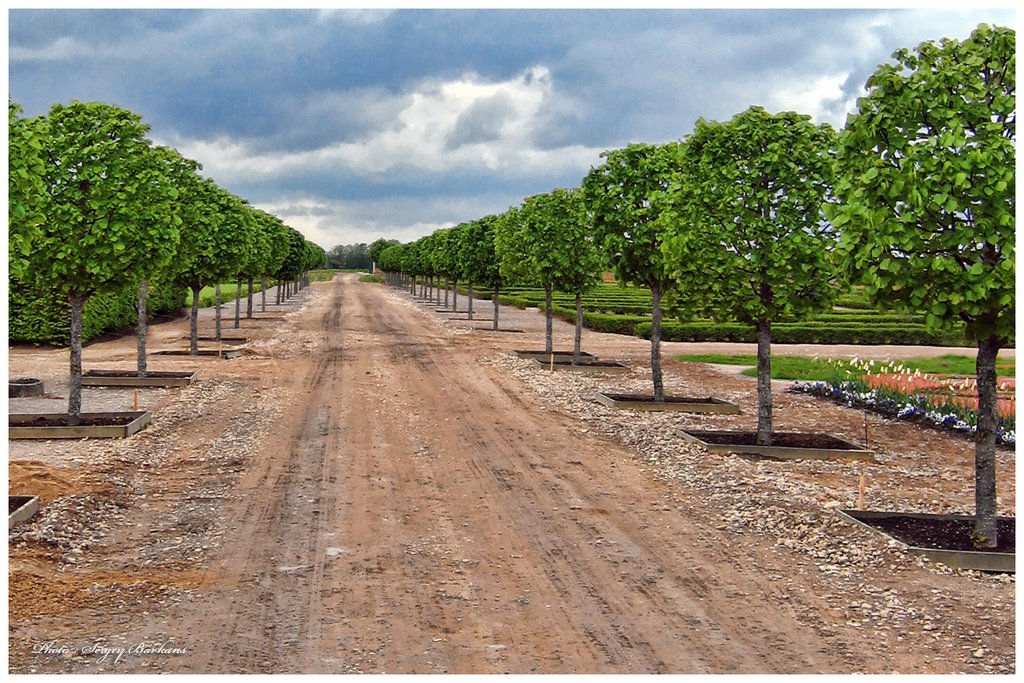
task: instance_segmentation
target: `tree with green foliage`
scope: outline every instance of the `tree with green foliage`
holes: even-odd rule
[[[402,251],[401,272],[410,277],[410,294],[416,297],[419,283],[420,267],[419,263],[420,259],[420,246],[418,242],[412,242],[405,245],[405,249]]]
[[[188,218],[184,218],[186,234],[175,260],[176,282],[188,287],[192,293],[192,306],[190,316],[190,351],[192,355],[198,355],[198,312],[201,288],[212,284],[218,294],[215,298],[216,338],[220,340],[219,284],[237,274],[240,265],[250,258],[254,248],[250,225],[242,213],[248,210],[241,200],[216,185],[212,180],[197,178],[182,187],[188,207]]]
[[[216,215],[219,221],[216,228],[219,233],[227,238],[230,249],[220,252],[220,259],[215,263],[208,264],[208,272],[212,274],[215,291],[214,301],[215,321],[215,340],[220,343],[222,335],[222,318],[220,288],[221,283],[234,277],[240,281],[239,274],[253,258],[256,245],[254,236],[255,230],[251,214],[251,208],[246,201],[222,189],[217,195],[216,201],[218,209]],[[236,321],[238,317],[238,309],[236,305]]]
[[[504,280],[500,272],[495,251],[495,233],[499,218],[494,215],[489,215],[464,224],[458,234],[458,253],[462,276],[468,284],[470,301],[468,318],[472,319],[472,288],[475,283],[492,290],[493,312],[492,329],[498,330],[500,293]]]
[[[303,271],[306,253],[305,248],[305,237],[297,230],[288,226],[287,239],[288,249],[275,276],[278,281],[276,303],[280,304],[288,295],[287,289],[292,281],[298,278]]]
[[[48,196],[44,181],[45,167],[42,154],[46,133],[46,121],[44,117],[25,118],[21,116],[21,107],[9,99],[8,158],[9,259],[8,264],[10,277],[17,280],[24,275],[33,249],[33,243],[41,233],[41,224],[45,221],[46,211],[45,206]]]
[[[44,160],[43,181],[48,193],[46,221],[41,224],[28,259],[27,271],[39,285],[57,283],[71,305],[70,338],[70,377],[67,424],[76,426],[80,421],[82,392],[82,315],[86,300],[96,293],[121,290],[160,270],[171,260],[181,236],[176,224],[166,219],[178,191],[168,182],[149,140],[145,136],[149,129],[136,113],[108,104],[73,101],[70,105],[55,104],[48,113],[41,155]]]
[[[679,308],[697,316],[710,317],[720,322],[739,321],[755,326],[757,337],[758,444],[772,444],[771,329],[773,320],[799,318],[831,307],[835,276],[830,257],[835,245],[834,231],[823,215],[822,206],[830,195],[832,172],[830,151],[835,135],[830,125],[814,125],[807,116],[791,112],[773,114],[755,105],[726,122],[698,120],[695,130],[677,150],[679,170],[665,196],[667,206],[656,222],[666,227],[661,251],[666,269],[675,282]]]
[[[457,254],[454,236],[454,231],[450,228],[443,228],[434,232],[431,252],[430,256],[434,271],[444,278],[444,300],[443,305],[446,310],[449,304],[449,287],[453,280],[456,284],[459,276]]]
[[[511,209],[503,215],[495,242],[502,273],[511,281],[539,283],[545,290],[546,309],[545,352],[553,352],[553,316],[552,293],[556,290],[576,295],[576,326],[574,338],[573,364],[579,364],[583,316],[582,295],[593,287],[600,277],[601,255],[594,240],[592,226],[581,191],[558,188],[550,192],[526,198],[521,208]]]
[[[652,294],[651,364],[654,401],[664,402],[664,394],[660,352],[662,313],[662,298],[675,284],[666,269],[661,249],[667,226],[656,220],[663,208],[654,200],[666,190],[678,162],[674,144],[660,146],[637,143],[621,149],[604,152],[605,163],[589,172],[583,182],[584,199],[592,220],[595,240],[611,264],[617,280],[622,285],[631,284],[649,287]]]
[[[401,270],[403,259],[403,254],[407,245],[398,242],[388,245],[381,249],[376,259],[379,268],[387,274],[389,284],[396,287],[402,286],[401,277]]]
[[[254,224],[254,258],[246,267],[248,283],[246,317],[250,320],[253,316],[253,294],[255,278],[260,278],[261,288],[262,310],[265,311],[266,299],[267,278],[279,270],[287,253],[288,243],[287,228],[279,218],[264,211],[254,208],[251,213]]]
[[[182,241],[188,240],[185,220],[191,217],[187,188],[189,183],[194,179],[199,166],[197,162],[185,158],[175,150],[164,146],[157,146],[153,151],[164,177],[164,182],[168,183],[175,189],[176,197],[169,212],[156,218],[170,222],[170,227],[180,230],[181,235],[175,254],[168,265],[168,270],[173,271],[178,252],[182,249]],[[157,273],[150,273],[139,282],[136,309],[137,376],[144,378],[147,374],[147,322],[149,310],[149,277]]]
[[[995,452],[997,416],[996,358],[1000,349],[1013,342],[1015,317],[1015,31],[980,24],[968,39],[921,43],[916,50],[900,49],[893,54],[895,63],[881,64],[867,82],[867,91],[838,139],[836,203],[826,209],[831,221],[842,233],[838,254],[849,276],[861,282],[870,298],[898,311],[925,311],[929,328],[946,329],[961,323],[977,346],[978,416],[975,451],[975,545],[983,549],[997,546]]]
[[[379,262],[381,253],[388,247],[399,243],[397,240],[380,238],[371,243],[368,249],[368,254],[371,260],[371,269],[374,265],[384,271]]]

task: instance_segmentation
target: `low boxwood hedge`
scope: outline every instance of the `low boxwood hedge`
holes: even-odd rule
[[[909,324],[892,325],[817,323],[805,323],[779,323],[772,327],[772,342],[779,343],[859,344],[922,345],[939,346],[960,346],[969,345],[961,333],[930,333],[923,325]],[[662,341],[689,341],[756,342],[756,336],[753,326],[736,323],[684,323],[669,321],[662,324]],[[635,335],[650,339],[651,322],[644,322],[636,325]]]
[[[9,282],[9,341],[64,346],[70,345],[70,303],[55,287],[39,289],[13,278]],[[138,289],[133,286],[119,292],[93,295],[86,302],[83,315],[83,343],[91,340],[106,332],[133,326],[137,323],[136,308]],[[174,312],[184,307],[188,289],[156,281],[149,282],[147,305],[149,315],[159,315]]]

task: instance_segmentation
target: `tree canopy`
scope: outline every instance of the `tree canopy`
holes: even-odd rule
[[[771,443],[770,340],[773,320],[797,317],[831,306],[834,272],[829,256],[834,249],[834,231],[823,217],[822,206],[829,196],[832,173],[830,150],[835,134],[829,125],[814,125],[807,116],[791,112],[772,114],[760,107],[752,107],[727,122],[698,121],[693,134],[677,147],[679,167],[665,196],[665,209],[654,222],[665,226],[665,237],[661,249],[665,266],[676,283],[676,309],[724,321],[737,320],[753,324],[758,329],[758,442]]]
[[[880,65],[867,82],[868,94],[858,101],[858,112],[850,117],[838,140],[836,203],[828,208],[829,219],[843,231],[837,254],[848,276],[863,284],[868,297],[898,310],[925,311],[930,328],[946,328],[962,323],[977,346],[978,417],[975,454],[975,544],[983,548],[997,545],[995,459],[997,396],[995,362],[999,349],[1013,338],[1015,317],[1015,31],[982,24],[966,39],[922,43],[916,50],[900,49],[893,54],[894,62]]]

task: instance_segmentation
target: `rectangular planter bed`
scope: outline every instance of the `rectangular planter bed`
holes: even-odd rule
[[[537,358],[533,360],[543,369],[548,370],[590,373],[623,374],[629,373],[631,370],[628,366],[612,361],[582,360],[578,365],[573,365],[571,360],[564,360],[560,361],[556,359],[553,363],[548,359]]]
[[[125,412],[109,412],[81,413],[79,425],[72,427],[66,425],[66,413],[9,415],[9,439],[70,439],[93,438],[124,438],[141,430],[152,418],[152,413],[148,411],[129,411]]]
[[[974,527],[974,517],[962,515],[947,515],[920,513],[899,513],[876,511],[846,510],[836,510],[837,515],[871,531],[896,541],[908,552],[951,567],[990,572],[1015,573],[1015,517],[997,517],[999,549],[980,551],[971,549],[971,538]]]
[[[138,376],[137,372],[128,370],[89,370],[82,375],[82,385],[93,387],[174,387],[187,386],[192,383],[196,375],[196,371],[148,371],[145,377]]]
[[[523,333],[526,331],[522,329],[508,328],[500,328],[496,330],[491,326],[483,326],[477,325],[472,329],[485,332],[506,333]]]
[[[475,314],[474,317],[470,318],[467,316],[449,316],[447,320],[456,321],[461,321],[484,322],[493,322],[493,318],[481,317]]]
[[[613,394],[601,392],[595,395],[597,401],[607,406],[617,409],[656,411],[671,411],[693,413],[728,414],[736,414],[740,412],[737,405],[727,401],[710,397],[678,397],[666,396],[663,402],[655,402],[652,396],[633,394]]]
[[[573,357],[572,349],[568,351],[562,350],[555,350],[551,353],[541,350],[537,351],[527,350],[515,350],[513,351],[518,357],[530,360],[542,360],[550,362],[552,353],[553,353],[555,363],[566,361],[571,362]],[[587,352],[581,352],[580,356],[582,362],[590,362],[598,360],[596,356]]]
[[[16,524],[26,521],[37,513],[39,506],[39,498],[34,496],[9,495],[9,529],[13,528]]]
[[[247,343],[249,337],[241,336],[228,336],[222,335],[220,341],[225,344],[236,345],[241,345]],[[215,336],[202,335],[197,337],[197,341],[213,342],[217,342]],[[186,341],[190,338],[186,337],[184,338]]]
[[[154,352],[154,355],[185,356],[200,357],[221,357],[227,359],[238,358],[241,354],[241,350],[234,348],[221,350],[215,349],[199,349],[197,356],[192,356],[189,350],[167,350]]]
[[[834,460],[847,458],[875,462],[874,452],[828,434],[812,433],[772,432],[773,445],[768,446],[756,444],[756,432],[730,431],[678,430],[676,434],[686,439],[703,446],[711,453],[735,453],[750,454],[786,460]]]

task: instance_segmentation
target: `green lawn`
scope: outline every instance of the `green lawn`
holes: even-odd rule
[[[221,285],[221,302],[233,301],[236,297],[236,292],[238,289],[236,283],[226,283]],[[200,306],[205,307],[212,306],[214,301],[214,286],[207,286],[200,289]],[[189,290],[186,299],[186,307],[191,307],[192,303],[192,294]],[[247,295],[248,287],[246,283],[243,283],[241,289],[243,297]],[[259,292],[261,288],[258,282],[254,284],[253,292]]]
[[[851,367],[848,362],[799,356],[772,355],[772,379],[812,381],[833,379],[840,372]],[[908,359],[898,362],[912,372],[919,369],[922,373],[935,374],[952,374],[973,376],[976,371],[974,357],[947,354],[940,357]],[[752,366],[741,373],[748,376],[756,376],[756,355],[695,354],[685,354],[674,356],[680,361]],[[997,376],[1013,376],[1015,372],[1015,360],[1010,358],[997,361]],[[875,364],[879,367],[883,364]]]

